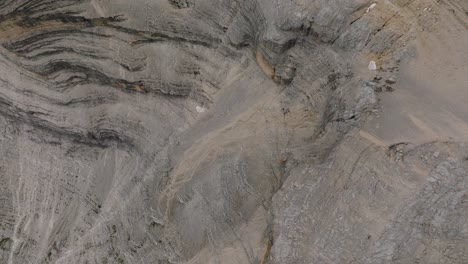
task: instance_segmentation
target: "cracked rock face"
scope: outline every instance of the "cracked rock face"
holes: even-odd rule
[[[468,263],[468,106],[467,76],[468,60],[468,6],[464,0],[397,0],[381,1],[353,0],[126,0],[8,0],[0,2],[0,264],[68,263],[163,263],[283,264],[292,263]]]

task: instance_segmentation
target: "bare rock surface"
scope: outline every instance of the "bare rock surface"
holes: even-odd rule
[[[0,2],[0,263],[19,264],[208,263],[238,264],[339,263],[366,264],[389,263],[468,263],[468,6],[465,0],[397,0],[379,1],[357,0],[61,0],[7,0]]]

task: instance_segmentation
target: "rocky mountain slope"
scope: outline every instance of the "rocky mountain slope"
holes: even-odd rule
[[[468,3],[464,0],[226,0],[5,0],[0,2],[0,264],[66,263],[149,263],[297,264],[304,263],[468,263]]]

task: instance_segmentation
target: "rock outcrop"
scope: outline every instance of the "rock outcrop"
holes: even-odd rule
[[[305,263],[468,263],[468,142],[467,76],[468,7],[464,0],[396,0],[384,1],[352,0],[136,0],[132,1],[86,0],[6,0],[0,4],[0,263],[108,263],[251,263],[274,264]],[[376,70],[368,70],[369,61],[376,62]]]

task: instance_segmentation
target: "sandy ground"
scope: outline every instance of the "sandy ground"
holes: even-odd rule
[[[370,121],[363,130],[361,134],[373,137],[377,140],[389,144],[404,142],[409,142],[417,144],[438,140],[445,140],[468,141],[468,71],[466,67],[468,63],[468,54],[466,50],[468,43],[468,35],[463,24],[458,28],[453,28],[449,31],[440,31],[427,33],[423,31],[418,33],[417,51],[416,58],[403,62],[400,67],[400,71],[396,74],[397,82],[394,86],[395,91],[380,94],[382,108],[379,114]]]

